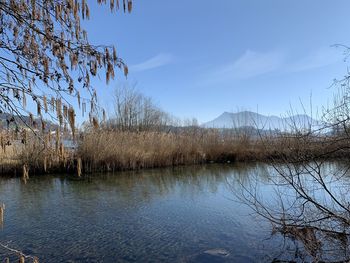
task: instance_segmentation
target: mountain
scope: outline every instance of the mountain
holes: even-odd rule
[[[233,113],[225,112],[213,120],[202,124],[202,127],[209,128],[226,128],[233,129],[231,128],[252,127],[262,130],[275,130],[286,131],[305,130],[316,129],[322,124],[318,121],[305,114],[301,115],[295,115],[288,117],[267,116],[259,114],[254,112],[246,111],[241,112]]]

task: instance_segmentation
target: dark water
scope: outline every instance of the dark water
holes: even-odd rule
[[[236,191],[250,180],[250,176],[259,176],[268,189],[267,173],[269,168],[264,165],[212,165],[170,169],[149,170],[140,172],[129,172],[105,175],[97,174],[85,179],[80,180],[63,176],[40,177],[32,178],[25,184],[19,179],[0,179],[0,201],[6,205],[4,226],[0,233],[0,241],[26,253],[39,257],[40,262],[259,262],[263,261],[270,262],[279,251],[279,240],[270,240],[271,232],[270,225],[262,219],[251,214],[250,208],[238,201]],[[6,251],[0,250],[0,259],[4,257]],[[215,249],[221,249],[223,254],[217,255]]]

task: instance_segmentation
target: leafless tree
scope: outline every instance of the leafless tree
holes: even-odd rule
[[[147,97],[138,91],[137,92],[136,88],[128,85],[121,85],[116,88],[114,98],[114,103],[115,115],[111,123],[112,126],[123,131],[144,131],[157,130],[161,129],[167,125],[169,121],[170,117],[165,112],[155,105],[151,98]]]
[[[29,115],[32,120],[36,117],[42,119],[45,113],[62,125],[65,121],[69,124],[74,132],[74,124],[75,110],[67,97],[72,96],[76,98],[79,106],[84,112],[89,106],[92,119],[96,106],[96,93],[90,82],[91,78],[104,71],[106,82],[115,77],[115,68],[121,68],[126,76],[129,69],[118,55],[114,46],[100,45],[93,45],[88,40],[87,32],[81,26],[81,21],[90,17],[90,10],[87,0],[0,0],[0,113],[8,113],[10,122],[15,121],[14,115],[22,119],[22,115]],[[121,4],[124,11],[132,11],[132,0],[124,0],[97,0],[98,4],[105,4],[109,3],[111,11],[118,10]],[[27,110],[27,99],[32,100],[37,109],[36,114]],[[90,95],[85,99],[82,94],[84,89]],[[45,121],[42,126],[44,130]]]

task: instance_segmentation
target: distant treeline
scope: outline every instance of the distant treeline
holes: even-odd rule
[[[1,152],[0,159],[0,174],[21,175],[61,172],[75,173],[79,175],[96,171],[112,171],[207,163],[223,163],[241,161],[289,161],[306,159],[310,157],[319,158],[342,158],[348,155],[350,146],[345,133],[337,126],[336,132],[319,133],[315,134],[308,131],[298,132],[291,134],[259,130],[252,127],[243,127],[232,129],[211,129],[200,127],[194,119],[181,124],[154,104],[151,99],[130,88],[116,90],[115,99],[115,113],[109,118],[101,121],[100,125],[86,125],[73,135],[64,129],[56,129],[55,131],[45,130],[35,134],[30,131],[19,132],[12,129],[3,129],[0,135]]]

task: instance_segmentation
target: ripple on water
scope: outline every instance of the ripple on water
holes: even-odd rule
[[[238,173],[235,167],[227,166],[209,166],[172,169],[151,170],[135,173],[122,173],[114,175],[96,175],[87,180],[74,181],[64,177],[41,177],[30,179],[26,185],[15,179],[0,179],[0,201],[6,203],[5,226],[1,233],[1,240],[12,240],[13,244],[27,253],[38,256],[42,262],[248,262],[266,251],[260,251],[258,243],[265,238],[266,228],[262,227],[253,228],[254,220],[247,216],[251,211],[234,201],[234,195],[227,182],[233,182],[256,171],[247,169],[245,174]],[[0,256],[4,255],[4,251],[0,251]]]

